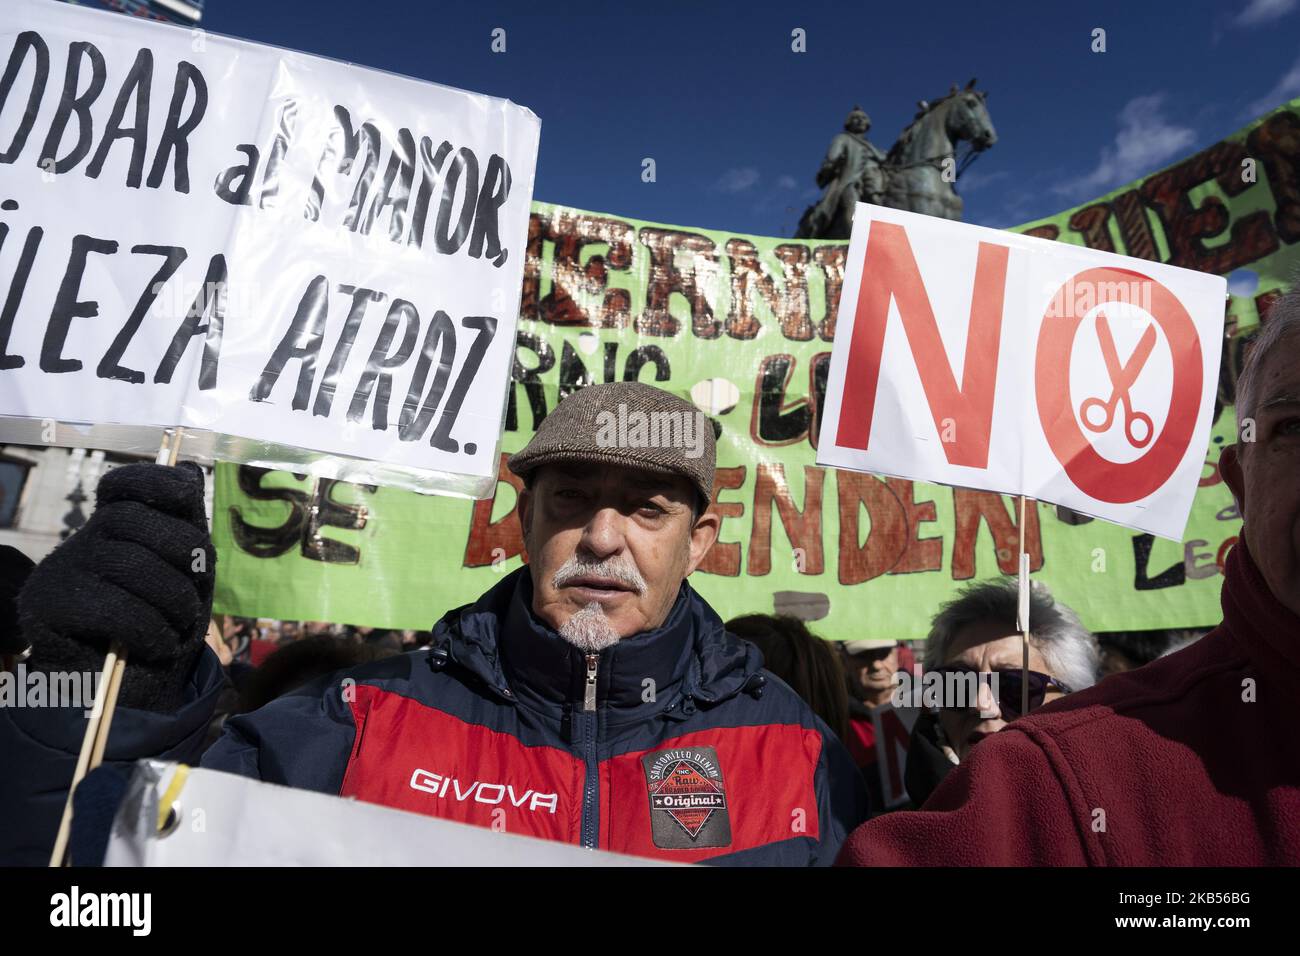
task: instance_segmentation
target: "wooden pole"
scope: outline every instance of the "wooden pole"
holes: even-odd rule
[[[126,663],[126,649],[114,642],[112,649],[115,653],[116,660],[104,695],[103,714],[100,721],[100,725],[87,771],[93,770],[102,763]]]
[[[87,726],[69,790],[49,865],[53,867],[68,865],[67,853],[72,817],[73,794],[85,775],[102,763],[127,660],[127,650],[114,641],[110,646],[101,674],[98,693]],[[178,458],[183,432],[181,427],[164,432],[155,463],[174,466]]]
[[[169,443],[169,433],[165,431],[155,463],[176,466],[183,436],[183,427],[177,427],[170,432],[171,439]]]
[[[118,657],[115,644],[107,653],[94,704],[83,738],[83,742],[75,768],[49,865],[55,867],[66,865],[66,858],[71,826],[73,793],[86,773],[95,747],[106,697],[117,665]]]

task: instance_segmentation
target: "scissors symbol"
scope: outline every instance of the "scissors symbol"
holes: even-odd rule
[[[1154,326],[1148,326],[1125,366],[1121,365],[1108,322],[1103,314],[1099,312],[1096,321],[1098,340],[1107,372],[1112,384],[1112,391],[1108,402],[1097,398],[1088,398],[1080,405],[1079,412],[1084,426],[1091,431],[1101,433],[1109,430],[1114,422],[1116,406],[1122,404],[1125,418],[1125,436],[1133,448],[1144,448],[1154,437],[1153,423],[1148,415],[1133,410],[1129,391],[1141,372],[1153,350],[1157,339]],[[1134,436],[1134,422],[1141,422],[1145,427],[1145,436],[1140,440]],[[1099,423],[1090,420],[1089,413],[1092,408],[1100,408],[1104,417]]]

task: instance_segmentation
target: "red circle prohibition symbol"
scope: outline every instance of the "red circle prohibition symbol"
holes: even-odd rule
[[[1063,284],[1051,302],[1068,304],[1065,316],[1045,314],[1037,346],[1035,375],[1038,410],[1045,435],[1052,451],[1073,483],[1082,491],[1100,501],[1121,504],[1140,500],[1162,487],[1184,458],[1193,433],[1200,403],[1203,374],[1202,350],[1195,324],[1177,297],[1159,282],[1135,271],[1096,267],[1077,274]],[[1134,301],[1151,304],[1149,311],[1164,332],[1172,353],[1173,378],[1169,409],[1162,432],[1141,457],[1129,463],[1117,463],[1099,455],[1078,425],[1071,404],[1069,381],[1070,362],[1077,330],[1088,310],[1075,311],[1070,296],[1077,287],[1089,284],[1098,291],[1094,305],[1115,301]],[[1111,383],[1099,383],[1103,396]],[[1140,297],[1134,300],[1128,292],[1135,291]]]

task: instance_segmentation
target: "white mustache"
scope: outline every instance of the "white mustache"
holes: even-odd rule
[[[628,561],[611,557],[603,560],[595,561],[586,558],[582,558],[575,554],[556,571],[553,580],[553,586],[558,589],[578,578],[588,575],[595,575],[611,578],[641,594],[645,592],[647,585],[643,577],[633,564]]]

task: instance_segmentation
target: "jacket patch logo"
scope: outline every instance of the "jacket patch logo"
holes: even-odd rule
[[[690,849],[730,846],[731,835],[724,781],[716,752],[713,747],[692,747],[658,751],[642,756],[642,763],[648,787],[652,833],[655,846],[662,849]]]

